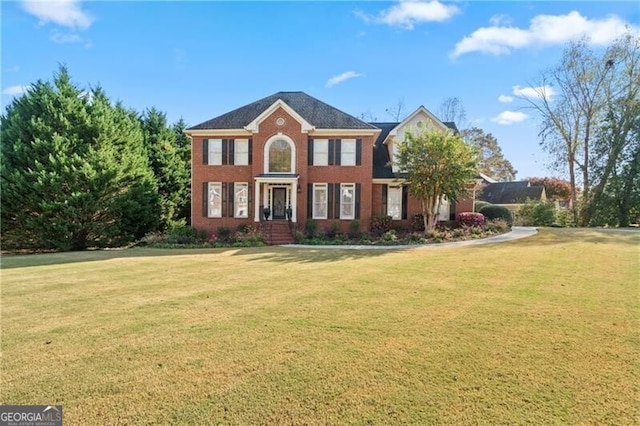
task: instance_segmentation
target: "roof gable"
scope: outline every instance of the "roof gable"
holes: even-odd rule
[[[256,133],[258,132],[260,123],[268,117],[274,112],[280,108],[286,111],[293,118],[300,123],[302,132],[306,133],[315,128],[281,99],[278,99],[269,107],[243,128],[249,131]]]
[[[420,116],[424,117],[441,129],[444,130],[451,129],[447,125],[442,122],[423,106],[420,106],[419,108],[407,117],[389,132],[389,136],[393,137],[397,136],[400,131],[405,127],[409,125],[413,121]],[[452,123],[454,126],[456,125]]]

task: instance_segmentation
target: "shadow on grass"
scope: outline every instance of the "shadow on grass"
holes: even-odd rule
[[[621,244],[640,247],[640,231],[633,229],[573,228],[539,228],[539,233],[534,237],[513,241],[512,244],[522,247],[547,246],[562,244],[568,244],[578,242],[583,242],[595,244]]]
[[[174,256],[215,255],[230,254],[234,256],[255,256],[249,261],[274,261],[283,263],[294,262],[328,262],[377,256],[387,253],[387,250],[347,250],[338,248],[329,250],[271,246],[242,248],[237,247],[202,249],[160,249],[140,247],[126,249],[94,250],[70,252],[30,254],[3,255],[0,259],[0,269],[8,269],[88,262],[108,261],[114,259]]]

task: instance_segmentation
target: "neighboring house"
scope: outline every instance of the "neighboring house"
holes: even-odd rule
[[[314,218],[322,229],[337,221],[341,230],[346,231],[352,221],[359,220],[361,230],[368,230],[372,215],[389,215],[396,221],[409,223],[412,215],[421,213],[421,203],[409,196],[407,188],[390,165],[406,130],[419,130],[425,127],[457,131],[454,123],[442,123],[422,106],[400,123],[366,123],[302,92],[279,92],[189,128],[184,132],[192,138],[192,225],[200,230],[214,231],[221,226],[234,228],[243,223],[265,221],[264,210],[269,207],[268,221],[286,220],[288,209],[291,214],[291,221],[301,223]],[[446,205],[441,207],[441,220],[449,220],[450,208]]]
[[[543,202],[547,200],[545,186],[532,186],[529,181],[497,182],[486,182],[482,189],[478,192],[477,199],[489,203],[506,207],[515,214],[517,209],[528,200]]]

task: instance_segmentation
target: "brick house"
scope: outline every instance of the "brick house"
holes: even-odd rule
[[[192,138],[192,227],[212,232],[222,225],[234,229],[241,224],[285,221],[290,217],[291,222],[303,224],[309,219],[316,220],[320,228],[326,228],[336,221],[344,232],[355,219],[359,221],[361,230],[368,230],[372,215],[389,215],[396,221],[408,223],[412,216],[421,212],[420,202],[411,197],[391,164],[394,153],[406,130],[418,130],[426,126],[444,130],[455,129],[454,123],[443,123],[422,106],[400,123],[366,123],[302,92],[279,92],[184,130]],[[450,219],[450,205],[443,205],[440,214],[441,219]],[[264,212],[267,207],[269,215],[266,220]]]

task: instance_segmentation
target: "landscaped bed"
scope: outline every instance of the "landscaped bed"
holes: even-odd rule
[[[640,390],[640,302],[638,298],[640,233],[568,229],[542,229],[537,236],[506,243],[427,250],[366,251],[297,249],[280,247],[174,250],[144,248],[2,257],[2,360],[0,404],[63,404],[65,424],[633,424],[640,416],[638,397]]]

